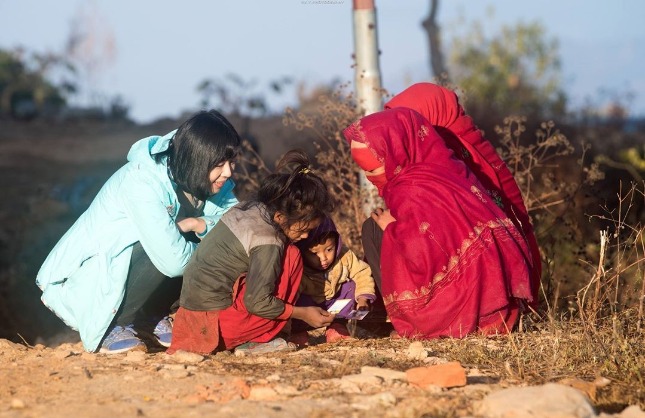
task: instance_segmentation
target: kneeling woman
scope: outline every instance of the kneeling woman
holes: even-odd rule
[[[381,245],[380,262],[370,267],[381,270],[381,289],[387,311],[396,330],[402,336],[412,338],[461,337],[474,332],[489,334],[509,332],[517,321],[523,301],[532,302],[531,281],[531,253],[523,235],[503,211],[485,191],[484,187],[463,162],[457,159],[428,120],[415,111],[407,108],[395,108],[367,116],[345,129],[344,134],[351,145],[352,157],[381,192],[388,210],[379,209],[373,217],[379,226],[371,238]],[[376,243],[364,242],[366,249]]]
[[[146,327],[151,307],[160,316],[168,313],[170,306],[179,297],[180,279],[170,279],[181,276],[201,237],[207,234],[227,209],[238,203],[233,191],[232,172],[240,147],[240,137],[228,120],[216,110],[198,112],[177,129],[163,136],[151,136],[137,141],[128,152],[128,162],[109,178],[91,204],[54,247],[38,272],[36,283],[43,292],[41,300],[69,326],[78,331],[85,350],[111,354],[134,350],[145,350],[146,346],[136,333]],[[153,330],[160,345],[169,346],[172,333],[171,321],[164,317]]]

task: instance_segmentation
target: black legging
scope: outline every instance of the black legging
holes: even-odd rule
[[[182,278],[170,278],[162,274],[154,265],[139,242],[134,244],[126,285],[124,299],[114,319],[114,325],[126,326],[135,323],[135,320],[157,320],[168,314],[178,301],[181,289]],[[149,318],[142,318],[145,314]]]
[[[134,244],[126,285],[124,299],[115,317],[113,324],[123,326],[134,324],[136,319],[146,322],[160,319],[169,313],[177,310],[179,306],[179,299],[182,283],[182,278],[169,278],[157,270],[139,242]],[[176,192],[179,204],[178,218],[198,217],[203,215],[203,201],[199,207],[195,207],[182,190],[177,188]],[[194,232],[181,233],[187,241],[198,243],[199,241]]]
[[[381,247],[383,236],[383,231],[372,218],[368,218],[363,224],[362,229],[362,243],[365,256],[365,260],[371,268],[373,278],[378,290],[380,291],[382,282],[380,265]]]

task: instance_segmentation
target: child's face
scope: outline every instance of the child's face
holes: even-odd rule
[[[306,223],[307,222],[298,222],[294,224],[289,227],[281,227],[284,233],[290,241],[294,243],[307,238],[310,231],[318,227],[321,221],[320,220],[317,220]]]
[[[309,248],[308,250],[303,252],[303,260],[305,265],[312,268],[323,271],[330,267],[335,260],[336,254],[336,238],[330,237],[322,243]]]

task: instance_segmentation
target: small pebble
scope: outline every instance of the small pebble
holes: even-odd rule
[[[11,400],[11,406],[10,404],[11,409],[23,409],[25,408],[25,404],[21,399],[15,398]]]
[[[186,351],[182,350],[177,350],[173,355],[167,355],[169,359],[171,359],[177,362],[184,363],[198,363],[204,361],[205,357],[199,354]]]

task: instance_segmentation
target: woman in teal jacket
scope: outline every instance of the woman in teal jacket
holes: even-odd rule
[[[42,301],[70,327],[79,331],[84,348],[91,352],[116,353],[134,349],[145,350],[146,346],[136,335],[133,324],[137,314],[155,291],[170,277],[181,276],[198,242],[217,222],[224,212],[238,202],[232,191],[234,184],[230,178],[240,149],[240,138],[233,126],[218,111],[201,111],[166,136],[152,136],[140,140],[132,146],[127,156],[128,162],[107,180],[89,207],[64,235],[49,254],[37,275],[36,283],[42,291]],[[155,334],[162,345],[170,346],[171,323],[165,318],[156,327]]]

